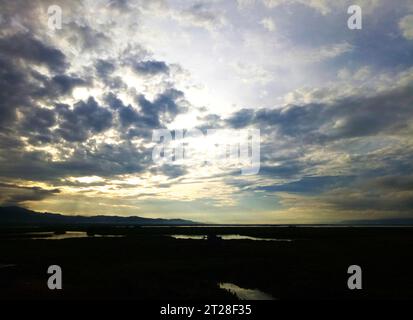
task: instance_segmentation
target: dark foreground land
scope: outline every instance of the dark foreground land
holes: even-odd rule
[[[126,236],[114,238],[95,237],[61,240],[31,239],[24,233],[35,231],[69,231],[71,227],[47,228],[42,229],[18,228],[0,228],[0,299],[107,299],[197,300],[236,299],[233,295],[219,288],[218,283],[229,282],[244,288],[258,289],[278,299],[342,299],[413,298],[413,228],[407,227],[354,228],[270,227],[174,227],[97,228],[87,231],[102,234],[117,234]],[[167,234],[211,234],[239,234],[267,238],[292,239],[292,242],[237,240],[214,241],[178,239],[170,238]],[[55,264],[61,266],[63,273],[63,290],[48,290],[47,285],[47,267]],[[362,267],[363,290],[349,290],[347,286],[347,268],[354,264]],[[77,231],[87,229],[76,226]]]

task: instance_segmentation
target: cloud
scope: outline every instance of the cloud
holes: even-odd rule
[[[157,95],[153,101],[148,100],[143,94],[136,96],[135,100],[137,104],[135,107],[131,105],[125,106],[121,100],[119,99],[112,93],[106,96],[106,100],[112,108],[117,110],[120,123],[123,128],[130,128],[127,132],[127,137],[131,138],[136,136],[149,138],[153,129],[162,128],[168,123],[170,123],[177,115],[186,111],[187,109],[187,103],[182,92],[175,89],[168,89]]]
[[[32,63],[47,66],[50,70],[58,72],[66,69],[68,65],[64,54],[60,50],[46,45],[42,42],[34,38],[28,33],[20,33],[0,39],[0,52],[5,55],[14,60],[19,59],[19,58]]]
[[[57,124],[55,113],[52,110],[44,108],[33,108],[30,113],[25,114],[23,119],[20,124],[20,128],[21,132],[29,136],[29,143],[35,145],[45,143],[51,143],[54,139],[53,134],[51,128]]]
[[[337,210],[369,212],[391,212],[394,214],[402,214],[411,213],[413,209],[413,194],[411,191],[403,192],[390,192],[386,190],[371,191],[367,190],[350,188],[334,190],[319,197],[321,201],[334,206]]]
[[[168,74],[169,72],[169,68],[164,61],[148,60],[150,61],[142,61],[138,62],[133,65],[134,70],[139,74],[147,76],[151,76],[159,74]]]
[[[381,4],[381,0],[337,0],[333,1],[329,0],[262,0],[262,2],[266,7],[270,9],[275,8],[282,5],[291,5],[296,4],[303,5],[315,10],[321,14],[324,15],[330,14],[334,9],[338,10],[338,8],[346,8],[353,4],[360,5],[366,12],[370,12]]]
[[[172,179],[180,177],[188,173],[188,171],[184,167],[176,165],[169,165],[165,164],[160,168],[161,172],[169,178]]]
[[[105,33],[95,30],[91,26],[87,25],[81,25],[75,22],[72,22],[62,28],[63,32],[67,33],[67,37],[69,38],[73,48],[82,52],[98,50],[99,49],[106,45],[106,46],[110,45],[111,39],[107,37]],[[75,51],[73,53],[77,55],[79,53]]]
[[[244,83],[256,83],[264,85],[270,83],[274,78],[273,73],[265,68],[261,67],[261,66],[248,63],[237,62],[233,64],[233,68],[240,78]]]
[[[241,9],[247,8],[253,6],[255,4],[256,0],[237,0],[238,6]]]
[[[268,17],[261,19],[260,23],[265,29],[271,32],[275,31],[276,29],[275,23],[274,22],[272,18]]]
[[[263,190],[269,192],[283,192],[296,193],[315,194],[340,187],[346,186],[355,181],[354,177],[348,176],[316,176],[314,177],[304,177],[299,180],[285,183],[280,183],[275,185],[265,186],[259,186],[254,190]]]
[[[408,40],[413,40],[413,15],[408,15],[404,17],[399,21],[399,27],[401,31],[403,36]]]
[[[82,101],[77,102],[71,111],[68,105],[62,104],[55,105],[58,116],[59,127],[56,131],[65,141],[76,142],[85,141],[91,134],[100,133],[110,128],[112,121],[112,114],[106,109],[98,105],[94,98],[90,97],[86,102]]]
[[[195,27],[202,28],[212,31],[216,30],[222,27],[226,24],[225,16],[219,13],[219,9],[215,10],[211,9],[211,5],[206,2],[197,2],[199,3],[192,4],[188,7],[181,10],[171,10],[171,17],[176,20],[180,23],[184,25]]]
[[[400,176],[385,176],[376,178],[370,181],[367,185],[369,186],[378,188],[386,190],[403,191],[412,191],[413,189],[413,176],[411,175],[402,176],[398,175]]]
[[[12,126],[17,118],[16,113],[16,109],[17,107],[31,104],[27,91],[30,91],[31,87],[27,80],[26,75],[13,64],[0,56],[0,88],[1,86],[0,95],[0,113],[1,111],[0,124],[1,128]],[[21,93],[19,95],[13,94],[17,91]]]
[[[310,7],[319,11],[320,13],[325,14],[329,13],[331,9],[330,8],[331,5],[328,0],[313,0],[309,1],[301,0],[262,0],[263,4],[267,7],[271,9],[276,7],[280,5],[287,4],[298,3]]]
[[[104,77],[105,78],[107,77],[115,71],[115,65],[111,62],[100,59],[99,58],[96,62],[95,67],[97,72],[100,77]]]
[[[58,98],[57,97],[61,98],[62,96],[72,94],[74,88],[84,86],[88,86],[88,81],[82,79],[75,76],[61,74],[54,76],[50,79],[44,76],[38,79],[44,82],[42,86],[33,93],[40,97]]]
[[[138,123],[141,118],[139,114],[133,107],[129,105],[130,106],[124,106],[118,107],[119,109],[119,118],[122,126],[127,127],[135,123]],[[118,106],[117,102],[118,102],[122,103],[117,98],[115,101],[113,98],[112,102],[114,106]]]
[[[176,115],[180,113],[185,112],[187,107],[183,92],[175,89],[168,89],[158,95],[152,102],[146,99],[143,95],[138,95],[137,100],[141,108],[143,115],[143,120],[145,123],[153,128],[155,128],[159,126],[161,120],[165,120],[167,122],[171,121]]]
[[[302,58],[309,62],[318,62],[338,57],[346,53],[348,53],[354,50],[354,47],[350,43],[346,42],[342,42],[340,43],[331,44],[308,50],[305,54],[306,56]]]
[[[23,146],[19,146],[15,145],[6,152],[3,148],[0,153],[0,176],[9,179],[20,179],[23,177],[30,181],[43,181],[54,184],[60,183],[61,179],[68,177],[88,176],[111,177],[116,177],[117,175],[141,173],[153,164],[151,157],[153,150],[138,146],[130,142],[126,141],[117,144],[101,143],[94,141],[83,144],[67,145],[65,149],[63,145],[53,144],[54,148],[59,150],[54,155],[59,158],[53,160],[52,154],[47,151],[30,151],[24,150]]]
[[[16,185],[15,184],[1,183],[0,181],[0,201],[1,205],[20,205],[25,203],[29,201],[40,201],[57,194],[60,193],[60,189],[44,189],[36,186],[32,187]]]
[[[305,163],[301,163],[297,161],[292,158],[290,158],[283,161],[278,161],[278,165],[262,165],[260,168],[260,175],[267,177],[276,178],[288,178],[293,179],[301,175],[305,167]],[[265,186],[261,186],[260,188],[265,188]],[[275,159],[271,159],[273,163]]]
[[[352,96],[328,103],[313,103],[301,105],[289,105],[276,109],[267,109],[263,108],[258,110],[244,109],[237,112],[226,120],[228,124],[235,128],[241,128],[249,125],[266,126],[274,127],[282,134],[302,139],[308,143],[319,143],[329,140],[367,136],[385,133],[399,134],[408,127],[413,117],[413,110],[409,107],[413,102],[412,86],[408,86],[384,92],[372,97]]]
[[[245,108],[243,109],[238,111],[233,114],[226,120],[229,125],[233,128],[243,128],[249,125],[253,122],[255,114],[254,110]]]

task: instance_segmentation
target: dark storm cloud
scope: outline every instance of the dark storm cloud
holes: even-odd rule
[[[413,85],[406,86],[384,91],[375,95],[353,96],[327,103],[313,103],[301,105],[291,105],[276,109],[243,109],[229,116],[225,121],[228,126],[239,129],[253,126],[261,129],[262,139],[260,176],[286,180],[265,185],[253,186],[249,189],[270,193],[283,192],[303,196],[296,202],[302,204],[309,200],[340,212],[394,212],[409,213],[413,212],[413,185],[411,177],[413,170],[411,148],[380,148],[381,143],[388,145],[388,139],[397,142],[396,137],[401,137],[403,141],[411,135],[411,124],[413,120]],[[321,171],[332,172],[329,168],[337,168],[333,159],[324,159],[316,154],[312,157],[305,157],[305,153],[311,154],[320,150],[318,144],[334,148],[335,152],[349,153],[347,159],[349,163],[344,169],[350,166],[354,169],[349,175],[339,176],[323,175]],[[352,144],[346,141],[366,141],[359,146],[355,143],[356,152],[352,151]],[[351,138],[364,138],[360,139],[343,140]],[[273,140],[281,137],[282,141]],[[384,137],[382,142],[379,137]]]
[[[228,124],[233,128],[243,128],[247,126],[253,121],[254,117],[254,112],[252,109],[248,109],[244,108],[233,114],[227,120]]]
[[[0,122],[0,126],[10,126],[16,119],[16,107],[30,104],[30,99],[26,93],[30,89],[25,76],[23,72],[19,70],[16,66],[0,56],[0,115],[1,113]],[[20,92],[20,94],[16,96],[15,92]]]
[[[125,174],[138,173],[146,170],[149,166],[153,164],[152,159],[152,150],[147,149],[142,147],[138,147],[130,142],[126,141],[116,145],[103,143],[99,144],[90,144],[77,148],[74,154],[70,158],[65,161],[57,162],[54,166],[57,175],[62,176],[71,176],[94,175],[105,177],[109,177],[121,174]]]
[[[0,203],[3,205],[18,205],[27,201],[39,201],[54,195],[60,193],[60,189],[45,189],[38,187],[28,187],[5,183],[0,183]]]
[[[58,184],[60,179],[69,176],[95,175],[102,176],[114,176],[120,174],[135,173],[147,170],[153,163],[151,159],[152,150],[145,149],[121,140],[115,145],[101,143],[97,144],[87,139],[114,126],[112,112],[117,112],[119,116],[119,122],[122,127],[118,128],[123,135],[123,140],[135,135],[149,139],[154,125],[161,125],[161,120],[166,104],[166,114],[176,114],[181,110],[178,100],[183,97],[182,93],[176,90],[168,90],[151,101],[141,98],[140,110],[126,105],[112,93],[106,94],[105,101],[109,106],[110,110],[99,105],[94,98],[74,104],[73,108],[65,104],[56,104],[53,109],[35,108],[29,113],[25,115],[21,121],[18,134],[29,138],[29,143],[33,145],[50,142],[59,149],[65,146],[70,148],[74,153],[60,161],[51,161],[51,157],[47,152],[37,151],[24,151],[21,145],[7,152],[3,149],[1,153],[0,170],[0,177],[17,178],[23,176],[27,179],[42,181],[46,180]],[[164,167],[166,176],[174,177],[184,174],[183,168],[173,170]],[[62,142],[58,138],[63,138]]]
[[[382,133],[395,133],[407,128],[413,117],[413,86],[408,86],[383,93],[371,97],[351,97],[327,104],[290,105],[279,109],[260,109],[256,111],[249,109],[240,110],[226,120],[229,125],[234,128],[242,128],[252,124],[262,128],[273,127],[284,135],[302,139],[309,143],[319,143],[338,139],[376,135]]]
[[[36,39],[29,33],[21,33],[0,39],[0,53],[9,57],[12,59],[23,59],[35,64],[44,65],[48,67],[51,70],[59,72],[64,71],[68,65],[66,61],[65,56],[60,50],[49,46]]]
[[[30,144],[36,145],[40,143],[49,143],[53,141],[53,137],[51,129],[56,123],[56,116],[54,111],[49,109],[43,108],[32,108],[31,112],[25,114],[24,118],[20,124],[20,132],[28,136]]]
[[[127,127],[135,123],[139,123],[139,122],[141,118],[139,114],[133,107],[129,105],[130,106],[123,106],[119,108],[119,118],[122,126]],[[119,101],[120,100],[115,100],[115,102]]]
[[[63,54],[58,50],[43,43],[28,33],[20,33],[0,39],[0,114],[0,130],[6,130],[11,134],[18,136],[28,135],[29,142],[34,144],[51,142],[53,138],[49,129],[54,123],[54,111],[38,108],[39,99],[54,99],[71,93],[74,87],[88,84],[79,77],[58,73],[65,70],[68,65]],[[52,73],[50,77],[33,70],[33,65],[42,65],[48,67]],[[18,124],[17,122],[17,110],[22,115]]]
[[[94,29],[87,25],[81,25],[77,23],[71,23],[63,30],[68,30],[68,36],[72,43],[75,43],[79,49],[83,51],[99,49],[101,47],[109,44],[111,40],[103,33]]]
[[[276,165],[260,165],[260,175],[268,176],[275,178],[290,178],[298,176],[306,167],[306,165],[295,160],[293,158],[283,161],[279,164],[275,166]],[[271,159],[272,161],[276,161],[275,159]]]
[[[46,181],[51,182],[56,185],[59,184],[61,179],[66,177],[94,175],[104,177],[110,177],[122,174],[138,173],[144,171],[153,164],[152,157],[152,149],[148,149],[134,145],[127,141],[114,145],[102,143],[90,142],[86,144],[77,144],[72,153],[66,155],[65,159],[52,161],[51,155],[45,151],[25,151],[20,147],[15,147],[8,150],[0,149],[0,177],[11,179],[20,179],[23,177],[28,180],[35,181]],[[55,147],[60,147],[56,143]]]
[[[402,176],[400,175],[398,176],[390,176],[380,177],[375,179],[367,184],[367,186],[388,190],[401,191],[412,191],[413,193],[413,175]]]
[[[32,69],[33,64],[40,64],[48,66],[52,71],[63,70],[66,66],[64,56],[57,50],[49,47],[25,34],[20,34],[0,40],[2,46],[7,46],[9,42],[15,42],[12,46],[0,53],[0,110],[1,114],[0,121],[0,130],[6,131],[10,135],[14,135],[18,137],[27,137],[29,144],[35,145],[56,142],[56,135],[51,131],[51,127],[57,124],[56,120],[58,112],[54,109],[40,108],[38,104],[41,98],[45,104],[53,103],[53,99],[62,97],[71,93],[75,87],[87,85],[87,81],[73,75],[57,74],[50,76],[44,75]],[[67,130],[80,137],[85,137],[87,131],[100,132],[99,123],[105,123],[108,113],[98,110],[93,110],[94,106],[90,103],[88,107],[80,105],[78,111],[74,112],[74,116],[69,117],[69,111],[61,115],[61,120],[62,127],[59,132],[67,139],[70,135]],[[80,126],[89,126],[74,129],[76,125],[72,122],[72,127],[69,126],[71,119]],[[20,118],[16,118],[19,110]]]
[[[186,111],[186,108],[178,105],[177,101],[184,98],[184,93],[181,91],[174,89],[169,89],[158,95],[158,96],[154,102],[153,105],[154,108],[160,110],[162,109],[169,113],[173,115],[177,115],[179,113]]]
[[[145,124],[150,127],[155,128],[160,126],[160,119],[161,115],[168,117],[167,121],[173,119],[177,114],[186,111],[185,107],[179,105],[178,101],[184,97],[184,93],[175,89],[168,89],[162,93],[157,96],[153,102],[146,99],[142,94],[137,97],[137,101],[141,108],[142,115],[142,119]]]
[[[70,109],[68,105],[62,104],[56,105],[56,109],[59,119],[59,127],[56,131],[65,141],[76,142],[85,141],[91,134],[103,132],[111,127],[112,119],[112,113],[105,108],[99,106],[92,96],[86,102],[80,101],[75,104],[73,110]]]
[[[95,146],[95,150],[90,150],[90,147],[78,148],[73,156],[65,161],[56,162],[53,167],[57,177],[72,176],[95,175],[105,177],[109,177],[121,174],[139,173],[147,168],[149,161],[149,153],[142,149],[137,148],[131,144],[125,142],[120,145],[101,144]]]
[[[19,60],[12,56],[4,55],[0,54],[0,113],[1,111],[0,124],[1,127],[12,127],[16,119],[16,112],[19,108],[22,113],[27,114],[31,112],[30,109],[35,106],[36,100],[40,97],[55,96],[59,91],[68,89],[72,79],[65,76],[67,79],[57,76],[52,80],[45,76],[31,69],[29,65],[22,65]],[[75,85],[79,79],[72,84]]]
[[[162,173],[172,179],[177,178],[186,174],[187,172],[186,168],[182,167],[184,166],[174,165],[166,165],[166,164],[159,168],[159,169]],[[153,171],[156,173],[158,172],[158,169],[157,169]]]
[[[86,86],[88,85],[88,81],[87,81],[75,76],[61,74],[54,76],[50,79],[44,76],[39,75],[38,80],[43,82],[43,84],[38,90],[37,88],[36,92],[32,95],[36,97],[49,98],[59,98],[63,96],[71,94],[75,87]]]
[[[144,95],[139,95],[135,98],[139,108],[128,105],[124,105],[124,103],[112,93],[106,95],[105,100],[111,108],[117,110],[119,117],[119,121],[122,127],[128,128],[127,137],[131,138],[135,136],[146,137],[150,137],[152,129],[163,127],[165,122],[171,122],[178,114],[186,111],[184,96],[183,92],[173,89],[168,89],[157,96],[153,101],[149,101]]]
[[[3,132],[0,132],[0,153],[1,155],[1,150],[12,150],[16,148],[22,148],[23,144],[19,137],[15,136],[12,131],[7,131]]]
[[[117,110],[117,109],[126,108],[126,107],[123,103],[114,93],[110,92],[104,97],[105,102],[109,105],[110,108]]]
[[[108,76],[116,70],[114,69],[116,69],[114,64],[108,61],[102,60],[103,59],[98,59],[95,65],[95,68],[97,72],[100,77],[106,77]]]
[[[151,60],[147,60],[149,61],[142,61],[138,62],[133,65],[133,69],[139,74],[146,75],[150,75],[150,76],[158,74],[168,74],[169,72],[169,68],[165,62],[161,61]]]
[[[391,211],[411,213],[413,212],[413,193],[407,193],[395,192],[391,193],[376,191],[378,192],[357,191],[355,193],[353,189],[343,189],[341,190],[337,190],[321,197],[321,199],[338,209],[342,210],[363,211]]]
[[[79,78],[65,75],[57,75],[52,78],[52,83],[57,87],[58,91],[61,95],[64,95],[69,93],[77,86],[81,86],[86,84],[87,83],[83,80]]]
[[[285,192],[302,195],[305,198],[299,198],[298,202],[304,201],[314,202],[330,207],[339,212],[347,211],[350,212],[396,212],[400,214],[409,213],[413,213],[413,180],[411,175],[405,176],[401,175],[376,177],[363,174],[362,176],[323,176],[305,177],[296,181],[276,185],[259,187],[255,189],[270,192]]]
[[[117,9],[123,11],[127,10],[129,7],[129,0],[110,0],[107,5],[109,7],[112,9]]]
[[[97,80],[100,80],[111,89],[122,89],[127,90],[127,85],[123,82],[122,78],[118,76],[114,76],[114,72],[116,71],[117,67],[116,63],[114,61],[110,60],[97,59],[97,60],[94,66],[96,73]]]
[[[266,186],[259,186],[254,190],[263,190],[269,192],[281,192],[298,193],[315,194],[336,188],[346,186],[353,182],[355,178],[350,176],[315,176],[311,177],[304,177],[300,180],[291,182],[274,185]]]

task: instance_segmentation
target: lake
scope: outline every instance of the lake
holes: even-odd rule
[[[264,241],[271,241],[290,242],[294,240],[290,239],[284,239],[268,238],[264,238],[248,236],[237,234],[227,234],[223,235],[216,235],[223,240],[243,240]],[[202,240],[207,240],[207,235],[192,235],[180,234],[176,234],[174,235],[170,235],[170,237],[177,239],[183,239]]]
[[[43,240],[60,240],[76,238],[92,238],[111,237],[109,238],[118,237],[124,237],[124,235],[97,234],[93,235],[88,235],[87,232],[81,231],[68,231],[64,233],[44,232],[39,232],[23,233],[24,237],[12,238],[13,239],[20,239]]]
[[[257,289],[248,289],[242,288],[232,283],[219,283],[219,288],[223,289],[237,296],[238,299],[243,300],[276,300],[274,297]]]

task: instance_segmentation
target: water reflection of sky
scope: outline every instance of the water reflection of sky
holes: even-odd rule
[[[275,300],[275,298],[268,294],[261,291],[257,289],[248,289],[242,288],[234,284],[230,283],[219,283],[219,288],[226,290],[231,293],[232,293],[236,295],[238,299],[243,300]]]
[[[25,233],[25,238],[21,238],[23,239],[28,238],[28,239],[37,240],[59,240],[77,238],[92,238],[97,237],[95,238],[104,237],[124,237],[124,235],[111,235],[107,234],[103,235],[98,234],[92,235],[88,235],[87,232],[83,231],[68,231],[64,233],[59,233],[57,234],[53,232],[39,232]]]
[[[275,241],[290,242],[293,240],[291,239],[284,239],[268,238],[264,238],[248,236],[236,234],[228,234],[224,235],[216,235],[223,240],[244,240],[265,241]],[[170,235],[170,237],[172,237],[176,239],[184,239],[201,240],[205,240],[207,239],[207,235],[194,235],[176,234],[174,235]]]

